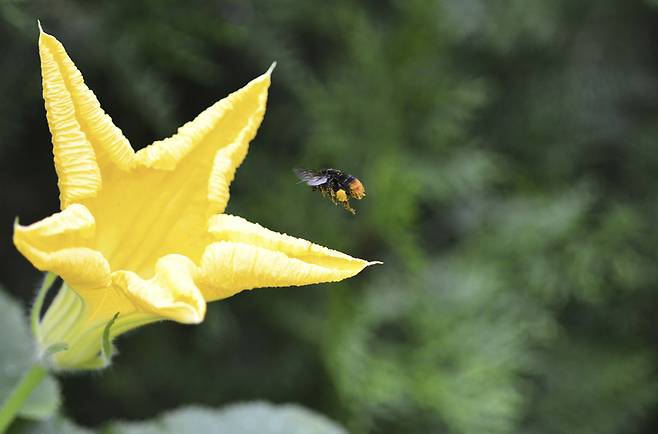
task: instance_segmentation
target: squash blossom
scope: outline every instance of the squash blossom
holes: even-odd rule
[[[263,118],[272,69],[218,102],[178,129],[177,134],[135,152],[120,130],[107,115],[58,40],[40,30],[39,44],[43,91],[59,186],[61,211],[29,226],[14,225],[14,245],[36,268],[60,276],[64,283],[43,316],[40,311],[44,294],[40,294],[33,313],[33,327],[40,350],[53,369],[97,369],[108,365],[112,349],[110,342],[117,335],[146,324],[166,319],[189,324],[200,323],[204,318],[207,302],[224,299],[244,290],[260,287],[277,287],[338,281],[355,275],[372,263],[306,241],[272,231],[239,217],[223,213],[229,199],[229,186]]]

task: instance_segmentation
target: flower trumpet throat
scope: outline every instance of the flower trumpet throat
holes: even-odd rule
[[[111,338],[128,330],[155,321],[168,319],[183,323],[200,323],[205,316],[206,302],[222,299],[247,289],[331,282],[354,276],[371,263],[306,241],[272,231],[239,217],[223,214],[229,199],[229,187],[264,116],[273,65],[267,72],[202,112],[195,119],[183,125],[172,137],[157,141],[137,152],[103,109],[59,41],[40,29],[39,44],[45,105],[52,142],[62,211],[26,227],[15,223],[13,240],[17,248],[36,268],[59,275],[65,283],[43,316],[38,316],[36,335],[42,350],[65,343],[68,349],[54,353],[51,362],[59,370],[102,366],[103,334]]]

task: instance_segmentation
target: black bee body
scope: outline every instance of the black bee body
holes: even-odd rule
[[[320,191],[324,196],[329,198],[336,205],[340,204],[348,211],[355,215],[356,211],[349,206],[349,198],[353,198],[359,200],[365,197],[365,189],[362,183],[354,176],[336,169],[328,168],[316,171],[305,169],[294,169],[295,173],[301,181],[312,187],[312,191]]]
[[[324,169],[317,172],[322,177],[327,179],[326,183],[318,185],[312,186],[313,191],[321,190],[319,191],[325,190],[336,191],[340,189],[349,190],[349,184],[355,177],[351,175],[347,174],[335,169]]]

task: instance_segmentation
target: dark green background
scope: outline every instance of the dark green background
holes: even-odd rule
[[[94,426],[113,418],[142,419],[189,402],[216,405],[256,399],[299,403],[329,416],[355,433],[652,433],[658,431],[658,272],[658,3],[654,1],[573,0],[217,1],[114,0],[105,2],[0,0],[0,282],[29,304],[40,276],[10,244],[14,216],[31,223],[58,210],[58,193],[41,93],[36,19],[63,43],[105,108],[137,149],[169,134],[206,107],[263,72],[277,60],[266,118],[235,180],[228,212],[363,258],[386,262],[340,284],[257,290],[210,305],[206,322],[193,328],[167,322],[141,329],[117,340],[120,353],[111,369],[98,373],[62,376],[65,413],[82,425]],[[353,217],[297,183],[291,167],[337,167],[361,177],[369,194]]]

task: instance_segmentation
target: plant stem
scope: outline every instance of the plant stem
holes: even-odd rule
[[[3,434],[12,422],[23,404],[33,391],[42,381],[46,375],[46,369],[40,363],[36,362],[32,366],[23,376],[21,380],[12,393],[2,405],[0,409],[0,434]]]

